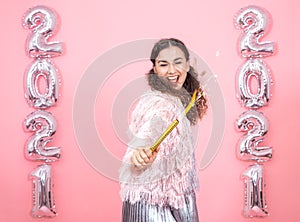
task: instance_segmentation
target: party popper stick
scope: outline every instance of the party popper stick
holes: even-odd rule
[[[179,120],[177,119],[175,119],[167,128],[162,134],[155,142],[150,148],[151,151],[154,152],[162,142],[171,132],[179,123]],[[186,115],[195,103],[196,97],[198,90],[195,90],[193,94],[190,102],[186,107],[183,113],[183,115]]]

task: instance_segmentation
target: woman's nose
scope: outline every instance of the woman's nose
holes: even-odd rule
[[[173,74],[171,73],[175,73],[176,68],[174,64],[172,62],[169,66],[168,73]]]

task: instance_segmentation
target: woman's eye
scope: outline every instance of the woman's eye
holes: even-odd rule
[[[167,66],[167,64],[160,64],[161,67]]]
[[[175,62],[176,65],[178,65],[182,64],[182,61],[179,61]]]

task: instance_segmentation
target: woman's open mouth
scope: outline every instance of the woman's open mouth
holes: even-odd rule
[[[178,83],[177,82],[179,78],[179,75],[175,76],[168,76],[167,78],[170,82],[174,83]]]

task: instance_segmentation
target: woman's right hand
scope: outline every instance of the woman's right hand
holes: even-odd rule
[[[149,165],[153,163],[153,162],[156,158],[157,154],[159,150],[159,147],[154,151],[153,152],[149,149],[151,148],[139,147],[134,152],[131,158],[131,161],[136,168],[142,170],[140,169],[144,169]]]

